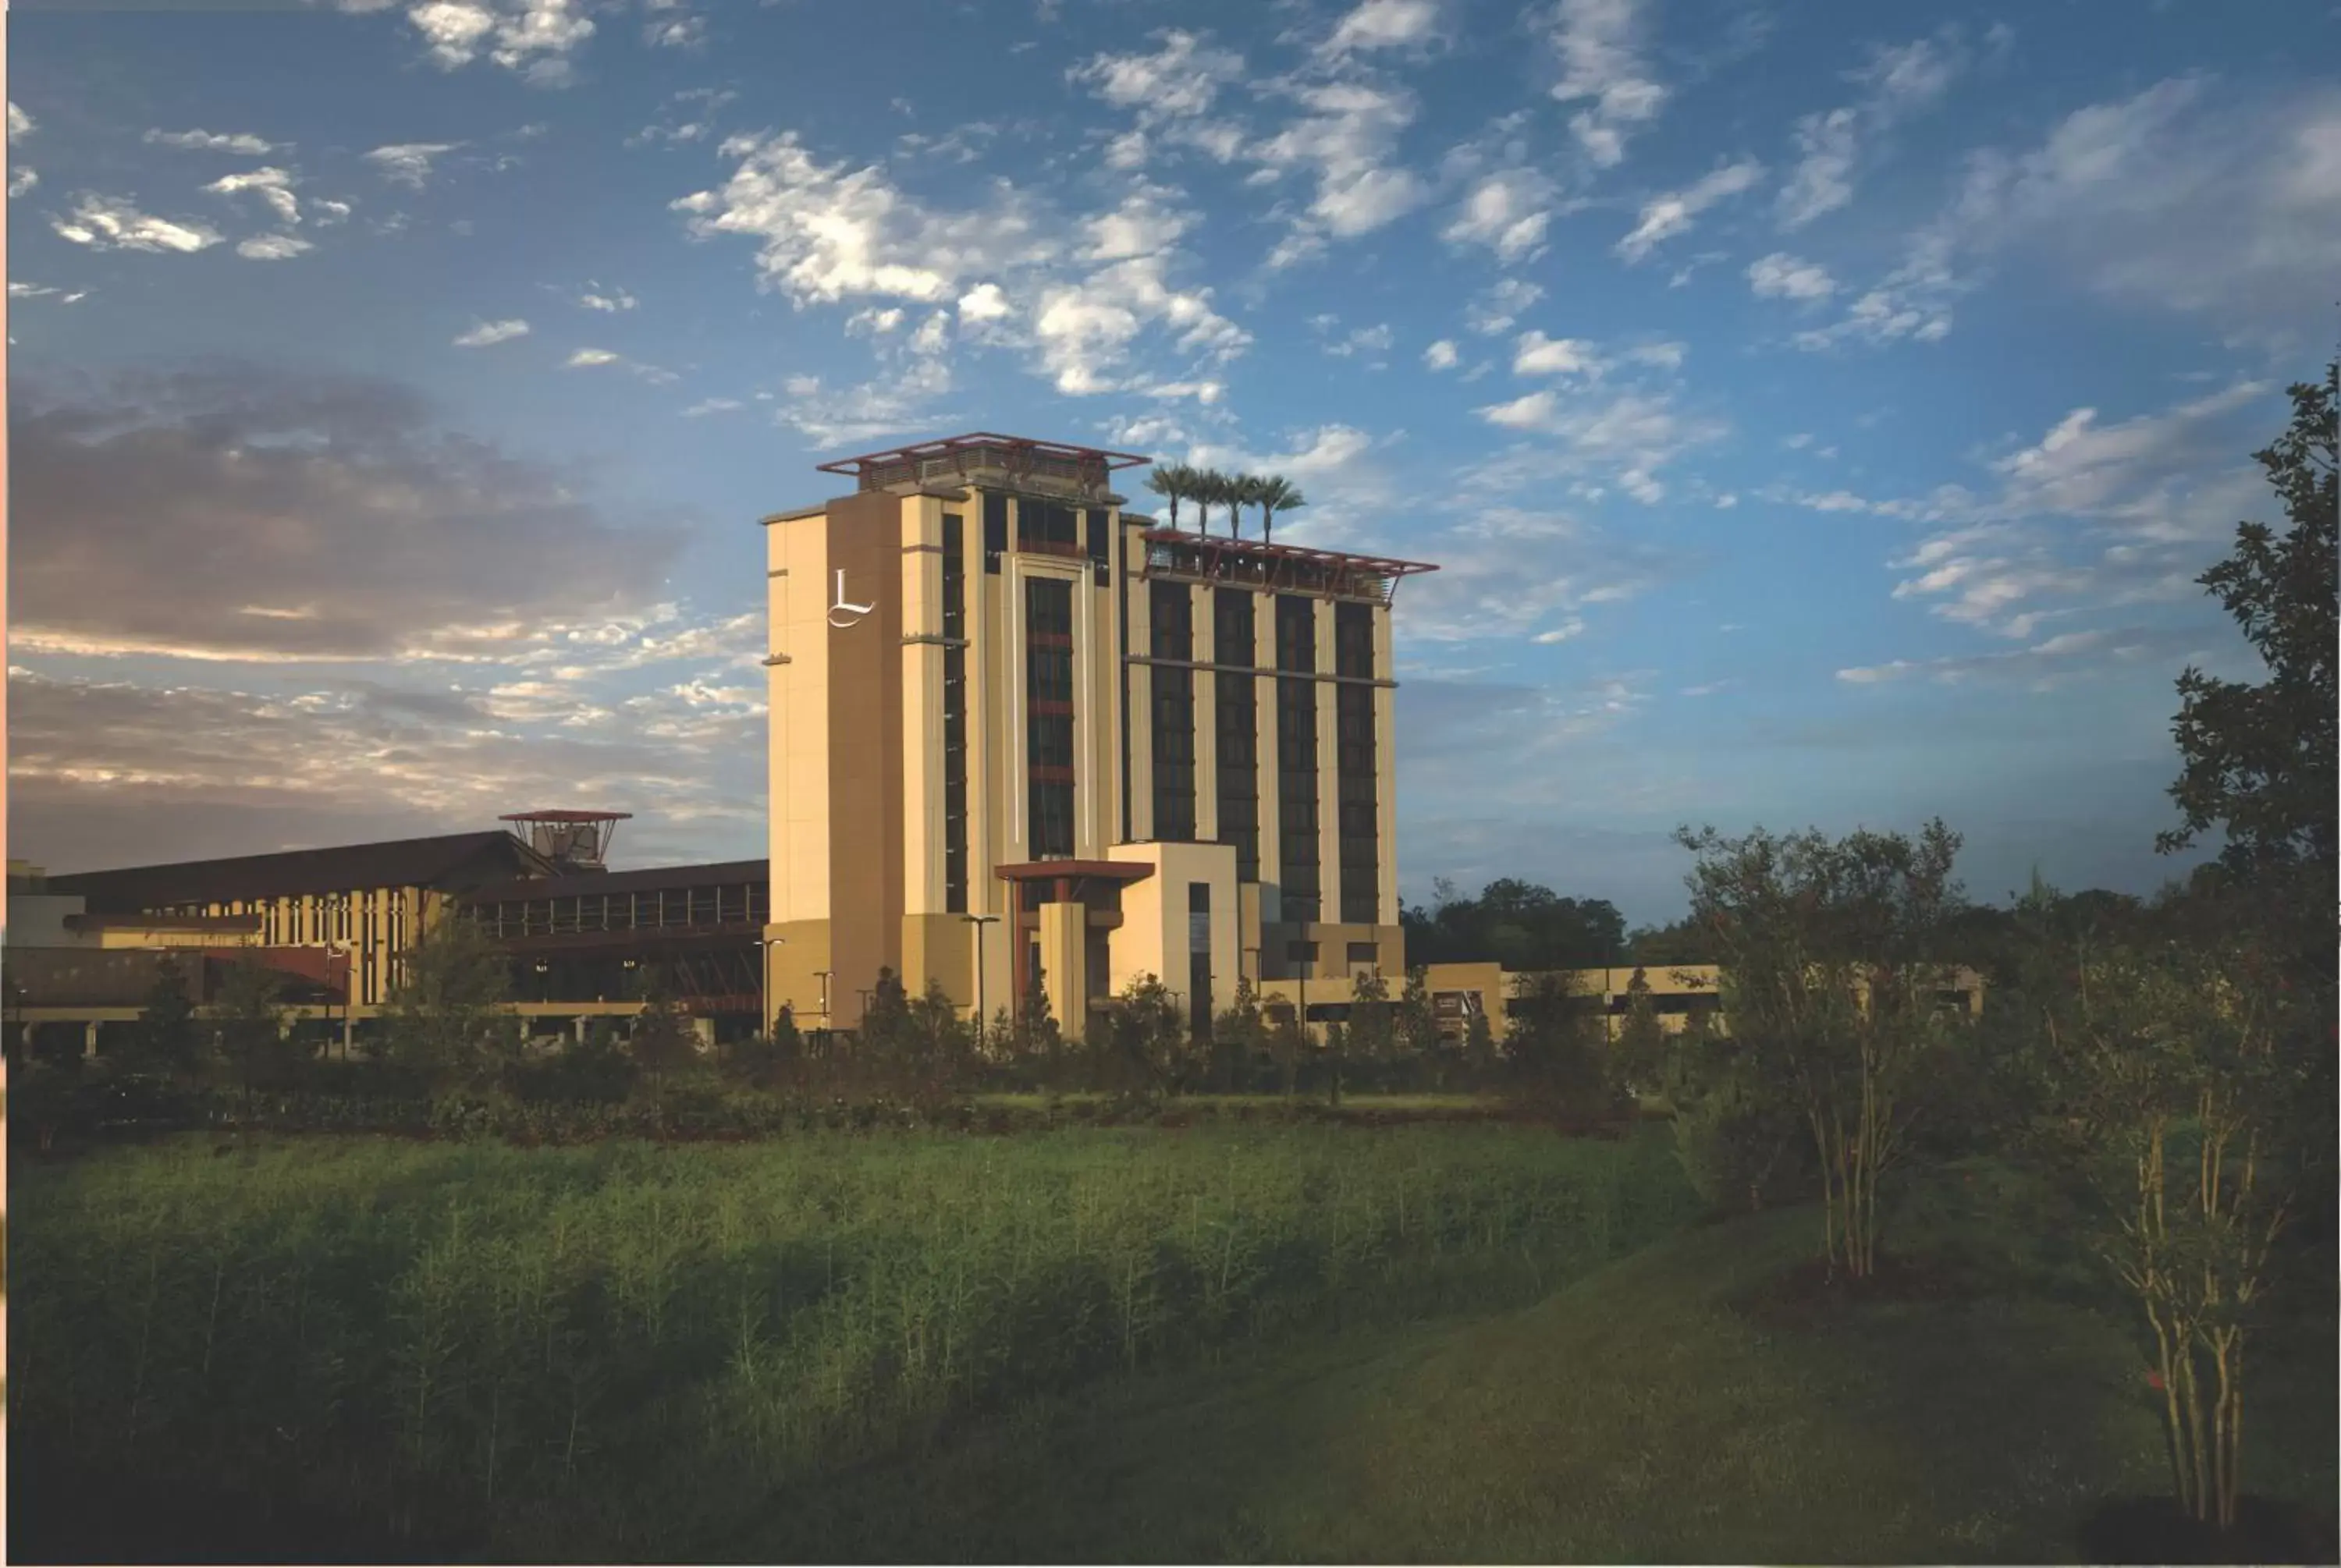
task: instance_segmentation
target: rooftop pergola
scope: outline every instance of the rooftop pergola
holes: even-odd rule
[[[1141,532],[1147,547],[1146,565],[1149,575],[1166,574],[1240,584],[1265,590],[1376,599],[1387,605],[1402,578],[1439,570],[1432,563],[1208,535],[1157,527]]]
[[[1150,457],[991,432],[973,432],[818,464],[818,471],[854,477],[862,492],[944,480],[963,480],[979,470],[1001,471],[1013,482],[1035,478],[1094,494],[1104,494],[1113,471],[1149,464]]]

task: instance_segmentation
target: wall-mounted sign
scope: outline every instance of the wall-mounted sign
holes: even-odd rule
[[[875,608],[874,604],[852,604],[846,600],[844,569],[839,569],[835,573],[835,598],[828,614],[829,624],[835,629],[848,629],[857,624]]]

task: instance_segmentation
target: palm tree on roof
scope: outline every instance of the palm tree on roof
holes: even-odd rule
[[[1239,502],[1245,505],[1260,504],[1265,482],[1260,477],[1247,473],[1238,476],[1236,480],[1237,495]]]
[[[1307,504],[1302,492],[1282,475],[1270,475],[1257,481],[1257,488],[1251,498],[1262,507],[1263,541],[1272,543],[1272,523],[1275,511],[1298,509]]]
[[[1178,525],[1180,501],[1194,495],[1195,471],[1184,464],[1157,464],[1145,480],[1147,489],[1167,500],[1170,507],[1170,526],[1175,531]]]
[[[1215,470],[1199,470],[1195,476],[1192,493],[1200,512],[1200,529],[1206,536],[1209,532],[1209,512],[1213,506],[1228,500],[1229,481],[1225,475]]]

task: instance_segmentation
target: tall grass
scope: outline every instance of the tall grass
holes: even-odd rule
[[[936,1135],[820,1136],[772,1145],[523,1149],[367,1140],[291,1140],[222,1156],[202,1137],[21,1172],[13,1253],[11,1420],[27,1450],[55,1444],[113,1473],[269,1494],[401,1530],[468,1530],[478,1550],[505,1555],[677,1556],[781,1487],[931,1439],[956,1415],[1117,1370],[1240,1353],[1251,1341],[1522,1301],[1678,1226],[1695,1207],[1661,1142],[1579,1143],[1526,1127],[1088,1130],[1001,1141]]]

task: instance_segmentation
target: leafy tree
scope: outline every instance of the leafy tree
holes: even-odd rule
[[[1441,1037],[1424,968],[1418,967],[1409,970],[1404,987],[1394,1011],[1393,1023],[1396,1053],[1418,1071],[1430,1073],[1439,1087],[1444,1089],[1449,1073],[1450,1053]]]
[[[1569,974],[1547,972],[1519,976],[1510,1005],[1510,1027],[1504,1043],[1514,1092],[1530,1104],[1573,1120],[1609,1116],[1619,1109],[1620,1094],[1612,1076],[1599,996],[1588,997]]]
[[[1385,1064],[1398,1049],[1397,1020],[1387,981],[1378,968],[1358,972],[1353,978],[1348,1044],[1353,1056],[1362,1063]]]
[[[905,1006],[903,1038],[910,1065],[921,1079],[937,1086],[956,1083],[968,1067],[974,1050],[971,1026],[961,1017],[960,1009],[939,981],[931,979],[925,993]]]
[[[1012,1021],[1013,1053],[1019,1061],[1037,1068],[1051,1089],[1063,1088],[1064,1045],[1061,1030],[1053,1016],[1043,978],[1036,976],[1025,992]]]
[[[187,970],[176,955],[165,952],[157,962],[154,979],[135,1027],[127,1033],[123,1065],[132,1070],[162,1074],[183,1079],[192,1075],[201,1056],[203,1031],[197,1021]]]
[[[2061,950],[2076,966],[2063,994],[2047,1001],[2049,1090],[2069,1132],[2067,1148],[2100,1198],[2094,1245],[2139,1305],[2152,1339],[2177,1497],[2192,1518],[2232,1527],[2239,1501],[2244,1353],[2269,1289],[2271,1249],[2296,1206],[2304,1166],[2329,1151],[2299,1140],[2305,1123],[2291,1109],[2313,1087],[2315,1068],[2278,1047],[2276,1015],[2242,969],[2241,942],[2197,949],[2166,945],[2155,953],[2082,943]]]
[[[2262,522],[2239,523],[2233,554],[2198,579],[2236,621],[2269,672],[2259,685],[2216,680],[2190,666],[2178,679],[2181,709],[2173,724],[2184,770],[2170,790],[2184,825],[2159,836],[2158,848],[2175,853],[2215,828],[2225,836],[2219,862],[2239,880],[2271,892],[2282,889],[2291,903],[2319,906],[2313,926],[2317,968],[2330,979],[2336,855],[2336,516],[2341,516],[2341,480],[2336,480],[2336,412],[2341,412],[2341,361],[2336,361],[2322,382],[2291,386],[2293,421],[2271,446],[2255,455],[2284,507],[2290,527],[2280,540]]]
[[[1240,976],[1230,1007],[1220,1013],[1214,1022],[1212,1034],[1214,1048],[1221,1062],[1220,1080],[1230,1093],[1250,1085],[1261,1057],[1270,1051],[1270,1033],[1250,978]]]
[[[1476,1082],[1484,1084],[1492,1071],[1498,1056],[1490,1021],[1485,1010],[1471,1012],[1467,1019],[1463,1053],[1467,1069]]]
[[[1694,1190],[1712,1206],[1735,1206],[1744,1200],[1751,1212],[1760,1210],[1796,1170],[1793,1156],[1800,1137],[1806,1136],[1795,1101],[1762,1077],[1766,1064],[1713,1028],[1708,1013],[1693,1011],[1669,1042],[1659,1087],[1674,1111],[1670,1129],[1678,1160]]]
[[[1614,1047],[1619,1075],[1629,1090],[1639,1093],[1654,1089],[1665,1074],[1669,1043],[1644,968],[1637,966],[1627,987],[1628,1010]]]
[[[643,1010],[636,1016],[629,1041],[629,1052],[643,1077],[649,1081],[654,1097],[662,1097],[669,1080],[696,1064],[699,1042],[692,1021],[657,966],[646,966],[641,985]]]
[[[1503,878],[1487,885],[1476,898],[1460,898],[1444,879],[1434,885],[1439,895],[1432,908],[1411,908],[1400,913],[1410,954],[1423,963],[1493,961],[1514,972],[1599,967],[1612,960],[1625,941],[1626,927],[1622,915],[1606,900],[1565,899],[1545,887]]]
[[[1155,975],[1142,974],[1131,978],[1107,1014],[1104,1031],[1106,1067],[1112,1085],[1124,1092],[1149,1097],[1185,1087],[1193,1067],[1190,1030],[1177,1001]]]
[[[1938,958],[1946,918],[1958,904],[1951,869],[1960,840],[1938,819],[1917,840],[1860,830],[1836,843],[1816,831],[1778,839],[1758,829],[1740,840],[1683,829],[1678,839],[1698,858],[1690,879],[1694,915],[1711,925],[1723,955],[1723,1009],[1730,1023],[1735,1091],[1751,1101],[1794,1104],[1810,1132],[1822,1177],[1826,1256],[1857,1279],[1873,1274],[1883,1216],[1882,1182],[1908,1153],[1911,1127],[1928,1102],[1930,1070],[1955,1037],[1935,1000],[1951,976]]]
[[[1668,926],[1637,928],[1627,937],[1619,954],[1625,962],[1650,968],[1666,968],[1710,964],[1717,961],[1711,933],[1687,917]]]
[[[388,1064],[435,1089],[494,1075],[517,1051],[517,1020],[510,1015],[508,962],[475,922],[442,907],[399,960],[384,1006],[382,1052]]]
[[[236,1083],[244,1089],[247,1102],[254,1092],[286,1090],[296,1086],[315,1048],[315,1042],[302,1039],[288,1030],[286,1010],[281,1004],[282,978],[262,963],[256,952],[239,955],[226,975],[214,1015],[221,1051]]]

